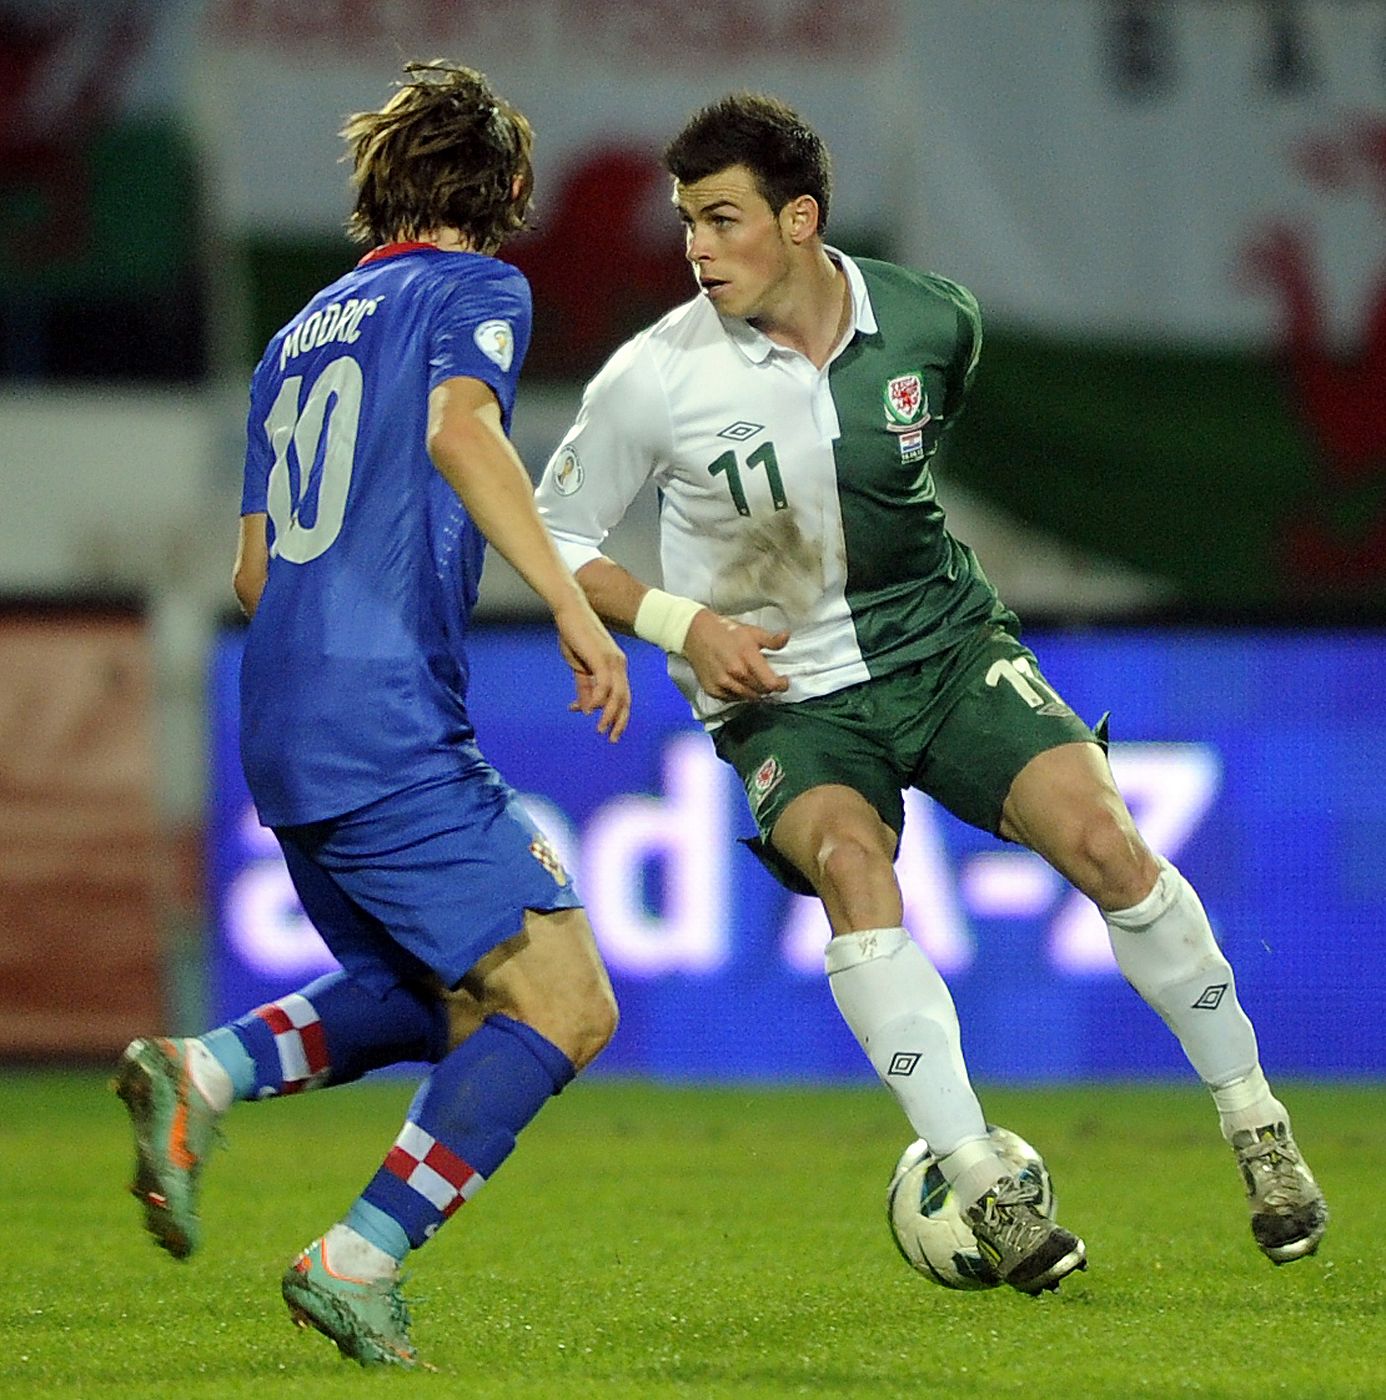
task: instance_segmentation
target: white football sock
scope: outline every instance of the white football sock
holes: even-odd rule
[[[950,1183],[965,1171],[972,1200],[1008,1168],[987,1146],[987,1126],[963,1062],[957,1014],[945,982],[903,927],[859,931],[834,937],[825,950],[825,964],[834,1001],[887,1088],[895,1095],[914,1130],[939,1157]],[[950,1172],[948,1158],[964,1144],[981,1143],[982,1149],[961,1154]]]
[[[1253,1130],[1277,1123],[1284,1123],[1288,1131],[1290,1127],[1289,1115],[1283,1104],[1274,1097],[1262,1071],[1258,1068],[1249,1075],[1224,1086],[1212,1087],[1211,1092],[1220,1114],[1222,1133],[1229,1143],[1238,1131]]]
[[[324,1235],[322,1255],[324,1263],[335,1273],[359,1280],[373,1280],[381,1278],[393,1278],[398,1274],[399,1266],[395,1258],[345,1224],[337,1223]]]
[[[965,1207],[975,1201],[1002,1176],[1012,1176],[1012,1169],[996,1152],[990,1137],[966,1141],[939,1161],[940,1168],[960,1203]]]
[[[234,1100],[234,1088],[231,1076],[200,1039],[185,1039],[181,1043],[187,1057],[189,1077],[213,1110],[219,1113],[225,1112]]]
[[[1105,914],[1115,958],[1128,981],[1174,1032],[1196,1072],[1215,1095],[1241,1084],[1239,1091],[1225,1095],[1234,1112],[1260,1112],[1270,1093],[1260,1100],[1258,1086],[1263,1086],[1254,1029],[1238,1002],[1232,969],[1218,948],[1198,895],[1174,866],[1157,856],[1160,873],[1152,892],[1133,908]],[[1249,1091],[1255,1101],[1243,1103]]]

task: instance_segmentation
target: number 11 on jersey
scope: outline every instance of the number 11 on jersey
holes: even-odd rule
[[[778,511],[788,507],[773,442],[767,441],[748,456],[746,463],[747,468],[764,467],[774,509]],[[729,449],[708,465],[709,474],[714,477],[725,474],[732,499],[739,514],[747,517],[751,512],[741,477],[741,470],[734,452]]]

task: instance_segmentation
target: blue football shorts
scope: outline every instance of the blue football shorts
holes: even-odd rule
[[[554,849],[496,770],[473,749],[461,774],[401,790],[346,815],[311,824],[275,828],[295,888],[305,912],[345,971],[383,996],[400,981],[417,982],[431,973],[452,989],[485,954],[521,931],[526,911],[550,912],[582,904]]]

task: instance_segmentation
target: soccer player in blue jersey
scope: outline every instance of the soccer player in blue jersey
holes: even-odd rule
[[[251,619],[242,670],[242,758],[261,820],[275,831],[301,902],[343,969],[197,1039],[139,1038],[123,1054],[116,1083],[135,1127],[137,1195],[150,1233],[172,1256],[186,1258],[199,1244],[198,1180],[219,1119],[231,1103],[345,1083],[379,1066],[415,1059],[432,1064],[394,1144],[348,1214],[301,1253],[284,1275],[283,1293],[295,1322],[315,1327],[361,1364],[419,1365],[398,1285],[400,1260],[424,1243],[501,1166],[522,1127],[610,1040],[617,1018],[609,983],[578,898],[553,849],[479,750],[466,710],[465,634],[489,540],[550,606],[581,710],[614,742],[630,714],[624,656],[590,607],[538,519],[529,478],[505,436],[531,327],[526,279],[493,255],[524,224],[532,190],[530,124],[472,69],[417,63],[382,110],[354,115],[343,130],[354,166],[353,236],[374,245],[355,269],[319,293],[271,341],[253,376],[235,592]]]

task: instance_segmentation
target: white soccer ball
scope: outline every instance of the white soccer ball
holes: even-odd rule
[[[982,1255],[936,1158],[922,1139],[906,1148],[895,1167],[887,1193],[887,1215],[895,1243],[902,1256],[916,1270],[944,1287],[965,1290],[997,1288],[1002,1280]],[[989,1135],[999,1156],[1020,1180],[1039,1189],[1035,1207],[1051,1219],[1055,1217],[1056,1202],[1051,1178],[1043,1159],[1029,1143],[1005,1128],[988,1125]]]

